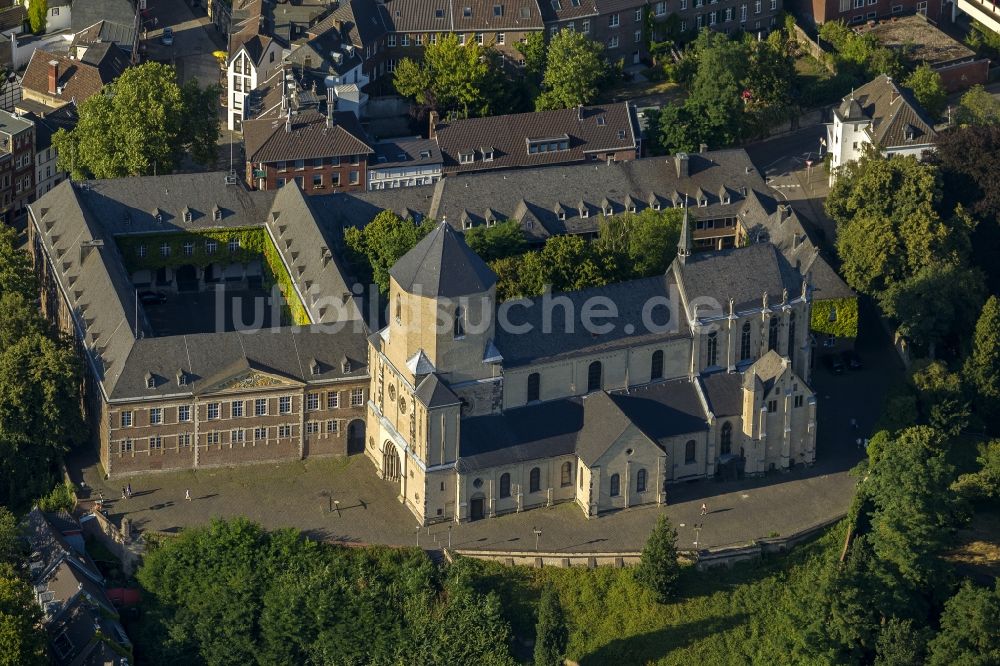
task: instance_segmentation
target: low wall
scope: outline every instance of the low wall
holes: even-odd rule
[[[93,537],[111,552],[122,564],[123,571],[126,576],[133,575],[138,566],[142,550],[141,544],[132,540],[130,535],[126,534],[99,512],[96,510],[81,518],[81,525],[85,535]],[[122,527],[130,531],[128,522]]]
[[[800,48],[821,63],[826,69],[832,73],[836,74],[836,69],[831,57],[818,40],[813,40],[801,27],[796,24],[794,28],[795,39]]]

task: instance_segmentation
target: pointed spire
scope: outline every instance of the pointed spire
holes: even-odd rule
[[[684,214],[679,242],[677,248],[677,257],[683,265],[691,254],[691,241],[689,227],[689,219],[687,201],[685,196],[685,201]]]

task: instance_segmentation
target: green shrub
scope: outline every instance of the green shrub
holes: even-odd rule
[[[75,507],[76,503],[75,490],[72,484],[68,483],[61,483],[54,488],[46,497],[42,498],[38,501],[38,507],[45,512],[57,512],[61,510],[72,511]]]

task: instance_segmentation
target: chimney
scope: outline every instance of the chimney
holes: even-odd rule
[[[708,145],[705,143],[701,143],[699,148],[699,152],[702,153],[706,153],[708,149]]]
[[[286,113],[285,129],[286,133],[290,133],[292,130],[291,112],[289,109]]]
[[[785,203],[778,204],[779,221],[783,221],[790,216],[791,209],[789,204]]]
[[[48,94],[57,94],[59,71],[59,62],[56,60],[52,60],[48,62]]]
[[[678,179],[689,177],[689,158],[686,153],[680,152],[675,155],[675,164]]]
[[[436,126],[439,120],[439,116],[437,112],[432,110],[429,114],[429,128],[428,139],[436,139]]]
[[[334,87],[327,87],[327,93],[326,108],[327,112],[326,117],[326,127],[331,128],[333,125],[333,112],[337,97]]]
[[[578,121],[582,121],[583,119],[583,104],[578,104],[577,109]]]

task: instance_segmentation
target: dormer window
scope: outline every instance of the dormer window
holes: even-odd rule
[[[156,389],[156,379],[152,374],[147,372],[145,379],[147,389]]]
[[[651,208],[655,211],[660,211],[661,209],[661,204],[659,200],[654,200],[652,204],[651,203]]]
[[[473,224],[471,220],[471,219],[466,218],[463,222],[463,229],[467,230],[472,228]]]
[[[463,8],[463,17],[466,18],[471,18],[472,16],[472,8],[469,6],[467,6]]]
[[[626,135],[626,134],[625,130],[618,130],[618,139],[620,139],[624,140]]]
[[[729,194],[725,194],[722,199],[722,203],[727,205],[731,203],[731,198]]]
[[[188,382],[187,375],[183,370],[178,370],[176,378],[178,386],[186,386]]]
[[[588,218],[589,216],[589,208],[585,206],[583,206],[580,210],[580,217],[584,218]]]
[[[527,19],[531,18],[531,14],[530,7],[526,6],[522,6],[520,9],[520,15],[522,19]]]
[[[494,151],[492,147],[488,148],[482,148],[481,150],[484,162],[489,162],[493,161],[494,157]]]
[[[313,376],[317,376],[321,374],[321,367],[319,363],[314,358],[310,365],[310,374]]]
[[[613,211],[612,206],[608,205],[603,208],[603,214],[606,216],[611,216],[613,215]]]
[[[184,222],[192,222],[193,216],[191,210],[187,208],[185,208],[182,213],[182,217]]]
[[[702,198],[698,200],[698,206],[701,207],[707,207],[708,203],[707,198]]]
[[[466,164],[474,162],[475,159],[473,150],[468,152],[459,152],[459,160],[461,164]]]
[[[443,19],[444,15],[444,13],[443,9],[436,9],[434,14],[436,19]]]
[[[216,205],[213,209],[213,219],[217,221],[222,219],[222,209],[217,206]]]
[[[352,366],[350,360],[346,358],[344,358],[341,365],[342,367],[342,372],[345,374],[352,372]]]
[[[564,151],[569,149],[569,139],[568,135],[564,134],[561,136],[537,138],[530,138],[526,139],[527,145],[527,153],[532,154],[551,152]]]
[[[605,126],[606,124],[606,117],[603,115],[598,115],[596,119],[596,122],[598,126]]]

